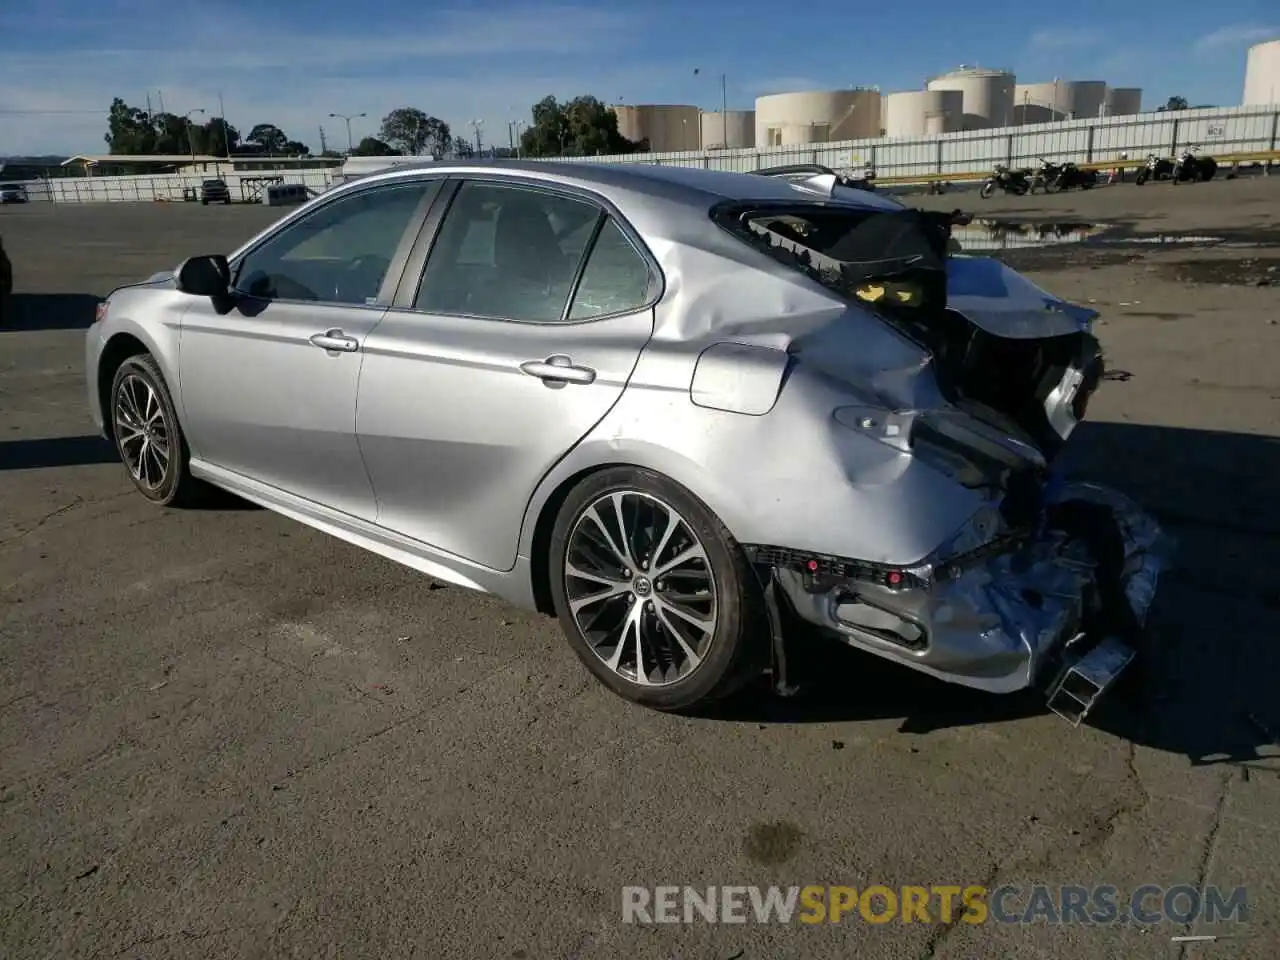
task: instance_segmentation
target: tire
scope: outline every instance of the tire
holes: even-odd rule
[[[111,437],[136,489],[151,502],[164,506],[181,506],[195,501],[203,486],[189,471],[189,450],[171,397],[159,368],[151,354],[141,354],[125,359],[113,378],[108,406],[104,415]],[[126,423],[141,420],[150,421],[152,429],[145,437],[140,432],[125,437]],[[156,457],[157,447],[167,449],[167,457]]]
[[[1064,188],[1062,177],[1056,177],[1052,179],[1043,181],[1043,187],[1046,194],[1055,194],[1061,192]]]
[[[1140,186],[1144,185],[1148,178],[1147,172],[1145,170],[1139,173],[1138,173],[1135,179],[1135,185]]]
[[[682,711],[716,702],[732,694],[766,667],[769,647],[762,588],[740,545],[707,506],[679,484],[653,471],[631,467],[608,468],[585,479],[569,493],[556,518],[550,544],[551,589],[555,610],[571,648],[592,674],[612,692],[632,702],[663,711]],[[670,563],[692,543],[701,548],[701,556],[677,566],[663,578],[640,575],[627,582],[626,575],[652,566],[634,558],[634,550],[652,550],[656,539],[660,556],[646,558]],[[596,508],[613,509],[618,502],[643,543],[623,550],[631,559],[618,557],[617,514],[599,513]],[[588,629],[605,624],[598,636],[589,639],[571,605],[597,592],[608,595],[611,586],[614,595],[578,607]],[[710,630],[701,630],[670,610],[702,613],[711,610]],[[569,559],[581,573],[591,566],[604,575],[593,590],[589,580],[568,575]],[[642,660],[647,682],[637,682],[634,664],[638,636],[645,638]],[[672,605],[671,578],[686,586],[683,598],[701,606]],[[643,603],[638,629],[631,629],[628,615]],[[665,545],[660,541],[672,515],[677,523]],[[603,538],[594,516],[603,516],[608,539]],[[710,598],[694,590],[702,582],[712,591]],[[669,636],[673,630],[681,635],[683,646]],[[580,550],[585,541],[592,548],[589,554]],[[659,615],[672,626],[659,625]]]
[[[980,197],[985,200],[990,198],[995,193],[995,184],[989,181],[984,183],[980,191]]]
[[[201,201],[202,205],[207,205],[209,204],[209,200],[207,199],[202,198]]]

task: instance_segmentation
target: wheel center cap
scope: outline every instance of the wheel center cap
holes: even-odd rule
[[[632,588],[636,596],[641,597],[648,597],[652,594],[653,590],[651,582],[647,577],[642,576],[638,576],[633,579]]]

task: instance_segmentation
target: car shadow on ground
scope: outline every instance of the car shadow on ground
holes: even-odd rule
[[[0,333],[7,331],[41,331],[87,329],[94,321],[97,305],[102,298],[89,294],[44,294],[12,293],[4,307],[4,314],[0,321]]]
[[[1150,618],[1152,651],[1143,664],[1135,664],[1085,722],[1135,743],[1186,756],[1196,765],[1228,762],[1248,765],[1266,759],[1272,771],[1280,754],[1280,704],[1274,692],[1280,687],[1280,592],[1273,574],[1280,566],[1280,499],[1273,494],[1280,472],[1280,440],[1270,437],[1114,423],[1086,423],[1074,438],[1067,465],[1074,476],[1104,482],[1134,497],[1154,513],[1178,544],[1173,563],[1164,575]],[[1046,713],[1042,698],[1033,694],[993,696],[945,684],[828,640],[800,635],[790,645],[790,677],[802,687],[798,696],[783,699],[753,688],[704,715],[727,720],[764,723],[831,722],[902,718],[901,732],[923,734],[944,728],[1017,720]]]
[[[26,470],[98,464],[117,462],[119,458],[112,443],[100,435],[85,435],[81,436],[0,441],[0,471]]]
[[[26,470],[35,470],[117,463],[121,460],[112,442],[99,435],[83,435],[70,437],[29,439],[0,442],[0,472]],[[207,486],[201,489],[201,495],[188,505],[186,509],[217,511],[222,510],[257,510],[258,506],[219,488]],[[127,481],[127,474],[121,477]]]

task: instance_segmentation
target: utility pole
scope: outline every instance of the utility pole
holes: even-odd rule
[[[470,124],[474,131],[477,157],[481,154],[482,150],[481,130],[483,126],[483,120],[473,119]]]
[[[327,153],[327,144],[325,131],[323,125],[319,125],[319,139],[321,147],[321,155]]]
[[[219,103],[219,116],[224,137],[224,146],[228,160],[230,160],[232,155],[231,146],[229,140],[229,133],[225,117],[225,108],[222,94],[220,91],[218,95]]]
[[[722,73],[721,76],[722,98],[722,117],[723,131],[722,148],[728,150],[727,125],[727,79],[726,74]]]

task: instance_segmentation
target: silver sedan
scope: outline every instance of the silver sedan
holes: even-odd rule
[[[942,679],[997,693],[1041,687],[1054,709],[1077,723],[1135,654],[1162,561],[1159,528],[1117,493],[1064,481],[1053,466],[1104,372],[1091,311],[1060,301],[996,261],[957,255],[947,218],[915,211],[826,171],[773,177],[652,166],[520,163],[402,166],[331,189],[229,254],[203,255],[108,297],[86,338],[90,411],[117,448],[139,492],[159,505],[181,505],[211,484],[437,578],[556,615],[578,657],[612,691],[647,706],[675,710],[723,697],[765,673],[785,692],[786,645],[816,631]]]

